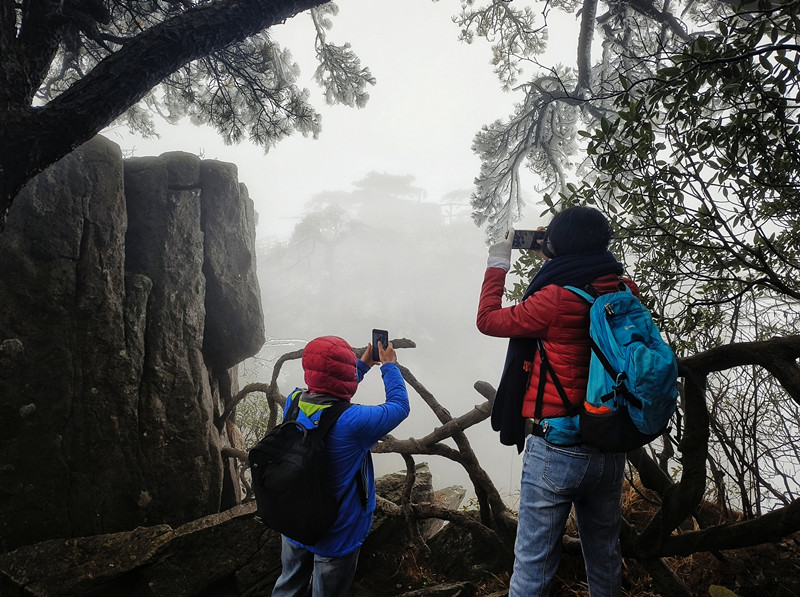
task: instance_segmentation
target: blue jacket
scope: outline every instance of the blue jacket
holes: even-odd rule
[[[287,538],[291,542],[323,557],[340,557],[348,554],[360,547],[369,532],[376,504],[374,471],[370,450],[383,437],[403,421],[410,412],[408,393],[400,371],[395,363],[385,363],[380,367],[386,394],[385,403],[374,406],[355,404],[346,409],[329,431],[326,440],[332,474],[334,495],[341,500],[338,517],[327,533],[312,547]],[[308,429],[313,428],[321,413],[318,405],[300,400],[300,410],[297,421]],[[370,368],[358,359],[357,366],[359,383]],[[367,492],[366,507],[362,502],[362,485],[356,479],[362,475],[363,485]],[[284,413],[288,411],[292,396],[300,396],[293,392],[286,402]]]

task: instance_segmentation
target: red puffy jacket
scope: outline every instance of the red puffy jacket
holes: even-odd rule
[[[511,338],[520,337],[538,338],[543,339],[549,360],[571,403],[580,406],[585,399],[590,357],[589,332],[589,306],[582,298],[558,285],[548,285],[516,305],[503,308],[502,301],[506,272],[500,268],[488,267],[486,271],[482,288],[477,318],[477,327],[482,333],[490,336]],[[538,351],[533,356],[531,377],[523,402],[522,416],[530,418],[534,417],[540,370],[540,359]],[[549,375],[544,390],[542,417],[563,416],[566,409]],[[617,290],[620,278],[613,274],[598,277],[591,285],[601,294]],[[638,287],[630,279],[623,280],[638,297]]]

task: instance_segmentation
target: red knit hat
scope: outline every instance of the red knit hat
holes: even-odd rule
[[[334,336],[325,336],[314,339],[307,344],[302,359],[306,385],[309,392],[329,394],[349,401],[356,391],[358,384],[357,376],[356,357],[352,348],[344,339]]]

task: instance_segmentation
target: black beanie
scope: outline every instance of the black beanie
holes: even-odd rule
[[[587,253],[600,253],[607,250],[612,235],[610,226],[605,216],[595,208],[583,206],[574,206],[566,209],[556,214],[548,226],[544,240],[543,247],[548,241],[552,246],[552,251],[556,256],[560,256]]]

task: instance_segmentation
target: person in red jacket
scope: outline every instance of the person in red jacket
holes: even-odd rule
[[[502,306],[505,278],[510,266],[512,231],[502,241],[490,247],[477,316],[477,328],[486,335],[510,338],[504,369],[492,409],[492,427],[500,433],[501,443],[524,450],[514,567],[510,583],[509,597],[547,596],[559,565],[563,533],[571,510],[574,506],[591,597],[609,597],[621,595],[621,558],[619,539],[621,519],[621,495],[625,458],[624,453],[608,453],[583,443],[571,418],[585,399],[590,357],[588,303],[562,286],[589,287],[598,294],[616,290],[622,282],[638,294],[635,283],[621,277],[624,268],[608,249],[612,231],[604,214],[593,208],[578,205],[555,214],[537,252],[545,262],[533,278],[521,302],[508,308]],[[537,342],[541,342],[547,358],[569,401],[577,409],[569,413],[551,376],[542,365]],[[558,424],[562,430],[557,442],[544,432],[549,426]]]

